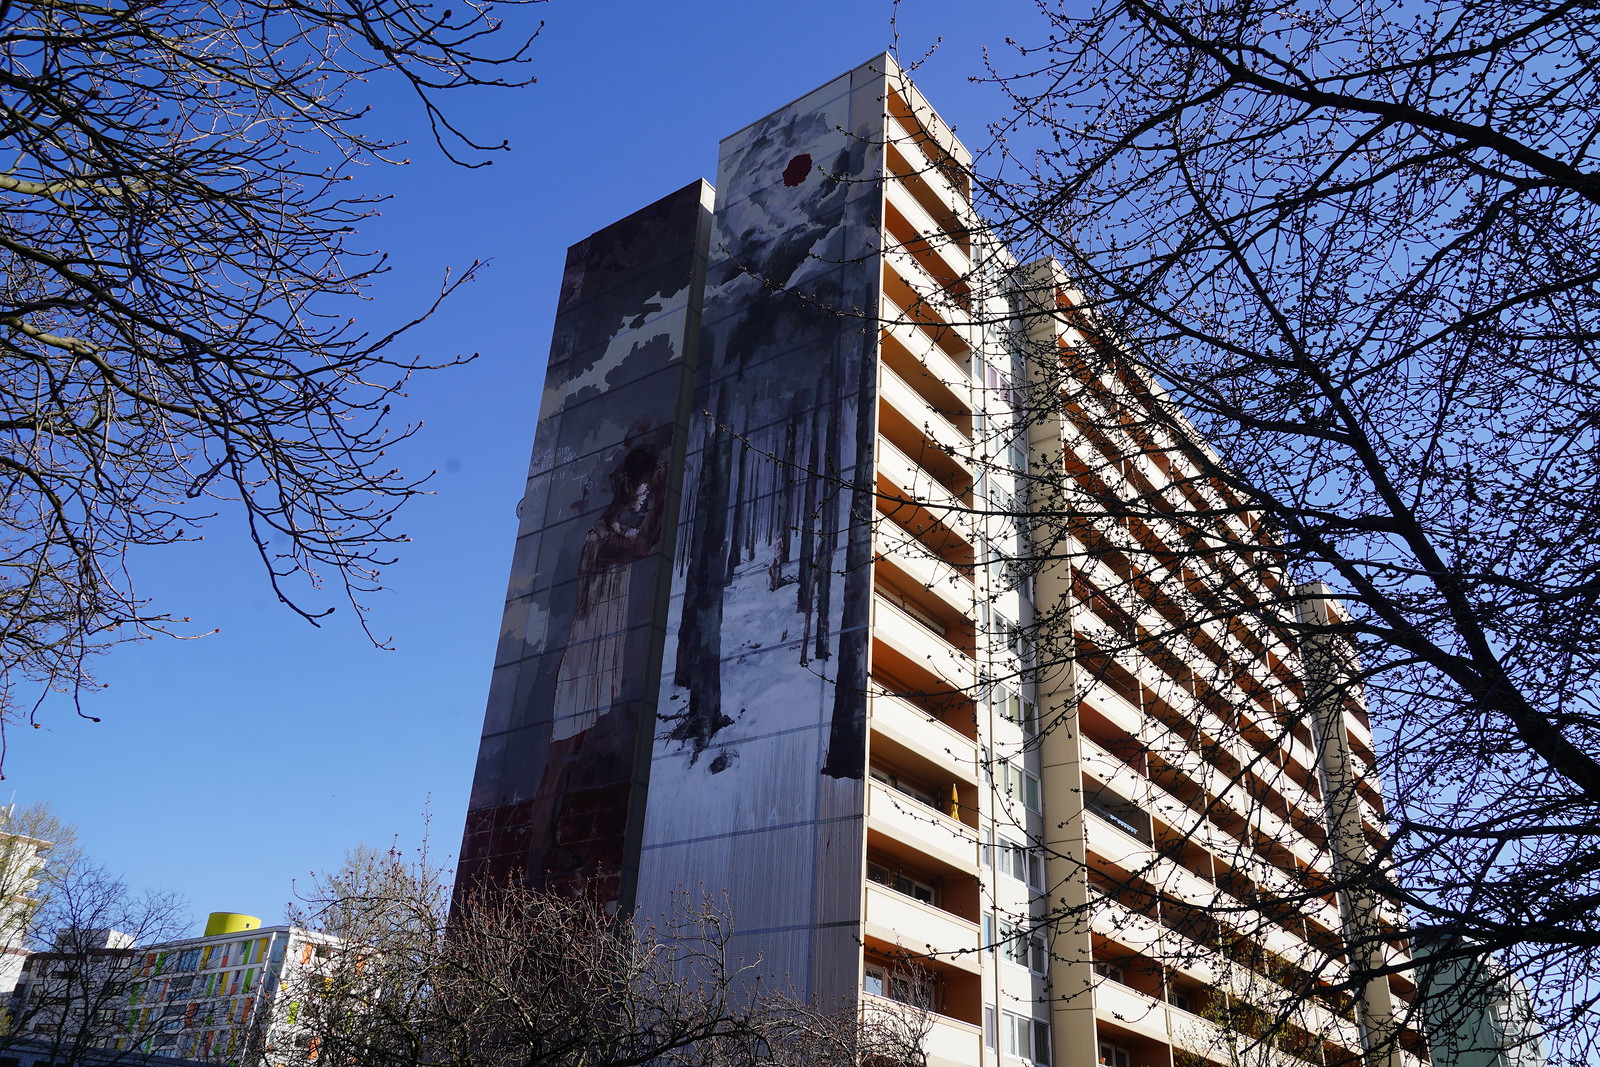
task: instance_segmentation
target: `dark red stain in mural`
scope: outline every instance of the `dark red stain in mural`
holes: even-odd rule
[[[813,163],[812,156],[806,152],[792,157],[782,175],[785,186],[794,187],[802,183],[811,171]]]

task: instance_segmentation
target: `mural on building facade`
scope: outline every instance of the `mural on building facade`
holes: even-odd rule
[[[677,887],[697,885],[707,871],[729,872],[725,889],[738,937],[759,945],[766,970],[815,995],[853,995],[857,980],[871,567],[872,464],[875,439],[876,314],[883,77],[863,67],[723,142],[695,403],[711,416],[691,429],[651,780],[652,795],[672,799],[647,808],[640,902],[658,908]]]
[[[762,970],[817,998],[853,997],[858,989],[872,545],[884,75],[866,65],[723,142],[714,222],[709,187],[699,183],[601,232],[570,250],[457,885],[522,875],[547,884],[587,884],[603,895],[657,916],[698,887],[724,894],[736,934],[730,951],[764,959]]]
[[[698,182],[591,236],[568,251],[527,490],[520,507],[519,533],[457,881],[463,889],[516,875],[555,884],[585,883],[608,900],[630,895],[661,650],[659,610],[667,589],[678,505],[674,474],[692,382],[710,204],[710,188]]]

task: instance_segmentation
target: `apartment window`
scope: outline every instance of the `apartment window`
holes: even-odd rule
[[[997,1049],[997,1015],[995,1006],[985,1005],[983,1011],[984,1044],[987,1049]],[[0,1067],[6,1067],[5,1063],[0,1063]]]
[[[1023,697],[1013,688],[1001,685],[994,688],[991,695],[991,700],[997,714],[1021,728],[1028,738],[1035,737],[1038,731],[1037,705]]]
[[[1044,1064],[1050,1064],[1050,1050],[1049,1027],[1047,1022],[1003,1011],[1001,1031],[1004,1054],[1029,1062]]]
[[[869,862],[867,866],[867,872],[869,880],[888,887],[898,892],[931,905],[935,904],[935,891],[932,886],[898,871],[893,871],[881,864]]]
[[[1034,666],[1034,657],[1032,641],[1026,636],[1021,626],[997,614],[994,628],[1000,635],[1010,653],[1017,658],[1021,668],[1025,671]]]
[[[1121,984],[1126,984],[1124,971],[1122,967],[1113,964],[1102,962],[1096,962],[1093,967],[1096,973],[1114,982]]]
[[[1022,802],[1030,812],[1041,813],[1041,782],[1039,777],[1023,769],[1007,759],[1001,759],[998,770],[1002,789],[1011,798]]]
[[[1184,1011],[1191,1011],[1190,1003],[1190,999],[1187,994],[1173,990],[1170,994],[1169,998],[1172,1005]]]
[[[1098,1047],[1099,1051],[1099,1063],[1108,1067],[1130,1067],[1131,1060],[1129,1050],[1108,1042],[1100,1042]]]
[[[987,398],[990,402],[1002,399],[1009,399],[1010,387],[1009,376],[999,369],[985,362],[982,368],[982,375],[984,386],[989,394]],[[984,405],[987,409],[990,404]]]
[[[985,542],[986,567],[990,581],[995,586],[1003,589],[1011,587],[1011,568],[1005,555],[1000,549]]]
[[[999,927],[1000,941],[1004,958],[1027,968],[1033,973],[1043,976],[1048,972],[1048,948],[1044,935],[1036,931],[1030,932],[1024,927],[1002,920]]]
[[[1029,471],[1029,454],[1025,431],[1013,438],[1008,445],[1008,456],[1011,467],[1015,470],[1025,472]]]
[[[872,778],[927,806],[938,810],[942,809],[939,798],[926,790],[905,781],[893,773],[873,767],[870,772]]]
[[[991,480],[988,484],[987,498],[994,513],[998,516],[1010,517],[1015,515],[1022,510],[1013,494],[1007,492]]]
[[[881,965],[869,963],[864,969],[863,989],[868,993],[905,1003],[924,1006],[933,1004],[932,978],[924,973],[915,975],[899,969],[893,973]]]
[[[1042,857],[1034,850],[1001,837],[998,842],[999,866],[1002,872],[1029,885],[1033,889],[1037,891],[1044,889],[1043,864]]]

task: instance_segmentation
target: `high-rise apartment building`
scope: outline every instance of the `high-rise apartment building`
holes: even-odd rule
[[[1083,358],[1105,345],[1058,266],[1017,263],[981,224],[970,203],[970,156],[891,59],[883,55],[723,141],[715,190],[698,182],[574,245],[568,256],[461,859],[461,889],[514,877],[577,885],[654,914],[678,892],[725,892],[740,953],[808,995],[829,1001],[878,996],[930,1004],[932,1062],[1161,1067],[1187,1063],[1411,1063],[1412,1051],[1362,1052],[1398,1026],[1410,984],[1387,904],[1331,888],[1336,862],[1361,863],[1385,829],[1359,693],[1313,684],[1307,663],[1341,664],[1336,646],[1311,657],[1234,605],[1245,599],[1295,612],[1337,612],[1320,589],[1296,591],[1273,567],[1269,535],[1206,469],[1216,463],[1137,365]],[[1162,525],[1184,509],[1232,525],[1210,550],[1176,562]],[[1368,931],[1360,950],[1403,965],[1352,996],[1344,991],[1352,923]],[[1111,499],[1143,502],[1146,520],[1106,510]]]

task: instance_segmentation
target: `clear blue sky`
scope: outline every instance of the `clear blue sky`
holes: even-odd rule
[[[417,143],[409,168],[371,167],[366,182],[397,197],[365,231],[369,245],[390,252],[394,271],[364,307],[375,330],[402,319],[436,286],[442,268],[490,258],[491,268],[410,341],[424,357],[481,352],[477,363],[417,381],[408,414],[427,423],[407,462],[417,472],[437,468],[436,495],[417,502],[403,521],[414,541],[387,575],[391,590],[373,598],[373,629],[394,638],[397,652],[375,651],[347,618],[316,630],[278,605],[229,522],[214,521],[204,544],[175,547],[137,559],[144,594],[216,636],[122,647],[99,661],[98,677],[110,686],[85,708],[103,722],[79,721],[64,703],[46,707],[42,729],[11,728],[2,799],[47,800],[78,829],[88,851],[139,889],[174,890],[189,898],[198,923],[211,910],[237,910],[279,922],[295,878],[337,865],[345,849],[359,842],[415,844],[430,804],[435,852],[453,856],[464,813],[561,267],[567,245],[698,177],[713,179],[718,139],[892,45],[888,0],[816,0],[806,3],[551,0],[536,10],[548,23],[535,48],[539,85],[461,101],[481,138],[510,138],[514,150],[483,171],[452,171]],[[966,81],[1007,35],[1033,36],[1030,0],[905,0],[899,17],[903,60],[915,60],[941,35],[943,46],[914,77],[931,102],[975,150],[1005,104],[993,89]],[[419,115],[402,100],[379,99],[384,127],[420,132]]]

